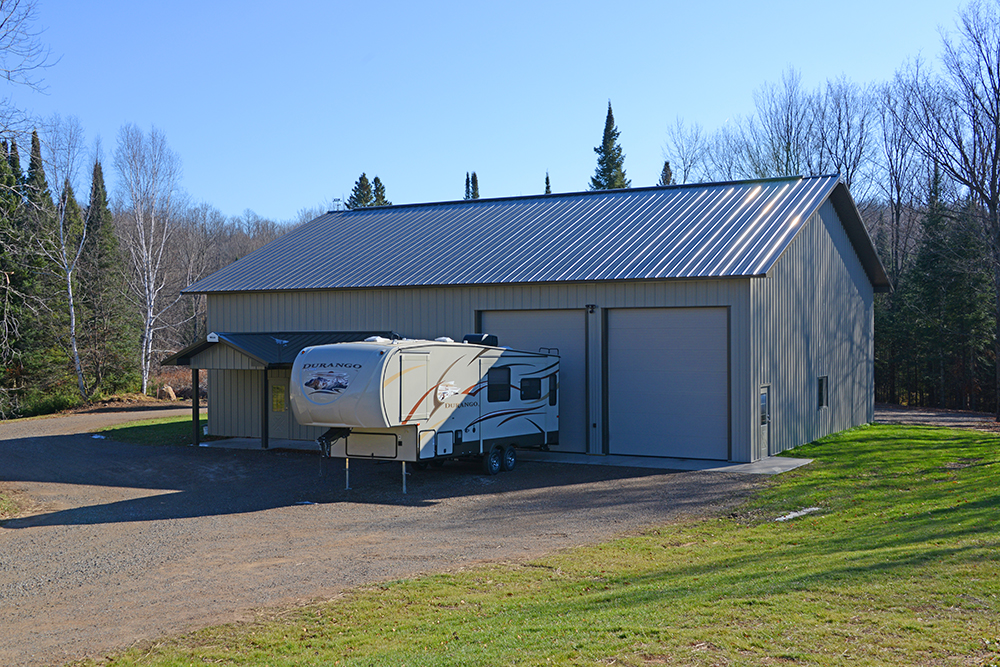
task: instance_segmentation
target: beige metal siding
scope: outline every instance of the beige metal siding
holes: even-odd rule
[[[812,216],[766,278],[752,279],[750,284],[753,318],[750,343],[753,362],[752,387],[747,395],[756,410],[760,386],[770,386],[772,424],[770,434],[770,453],[784,451],[832,433],[873,420],[873,289],[831,203],[827,202]],[[820,376],[829,376],[829,408],[817,409],[817,383]],[[752,430],[755,459],[768,455],[757,427]]]
[[[192,367],[203,369],[263,369],[263,365],[256,360],[249,357],[230,346],[225,344],[215,344],[197,355],[192,361]]]
[[[588,304],[596,305],[595,312],[587,315],[591,342],[602,340],[603,308],[720,306],[731,308],[732,448],[734,461],[751,461],[750,433],[747,427],[756,408],[748,394],[751,384],[747,343],[749,339],[749,278],[696,280],[453,287],[216,294],[209,294],[209,331],[254,332],[312,330],[392,330],[409,337],[431,338],[446,335],[458,340],[465,334],[476,330],[476,312],[496,310],[585,309]],[[601,409],[603,405],[600,346],[592,344],[587,354],[598,361],[592,365],[591,399],[593,431],[603,433]],[[229,384],[233,402],[250,401],[260,383]],[[238,412],[227,407],[225,419],[234,419]],[[258,394],[253,406],[260,406]],[[235,431],[238,425],[228,422]],[[212,390],[213,400],[219,392]]]
[[[208,370],[208,378],[210,395],[208,412],[209,416],[209,434],[214,435],[234,437],[260,437],[261,420],[260,416],[263,370]]]

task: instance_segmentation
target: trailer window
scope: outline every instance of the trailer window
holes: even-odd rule
[[[510,400],[511,392],[510,382],[511,374],[509,367],[501,367],[488,369],[488,383],[487,402],[505,402]]]
[[[541,378],[521,378],[520,395],[521,400],[536,400],[541,398],[541,387],[542,383]]]
[[[549,375],[549,405],[553,406],[557,405],[557,393],[558,387],[556,374]]]

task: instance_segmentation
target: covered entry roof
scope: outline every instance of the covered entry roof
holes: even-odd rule
[[[399,339],[399,335],[392,332],[355,332],[302,331],[298,332],[230,333],[210,333],[205,341],[193,345],[164,359],[161,363],[165,365],[190,366],[196,368],[290,368],[293,360],[303,348],[316,345],[360,341],[372,336],[380,336],[391,339]],[[219,354],[218,345],[229,349],[230,355]]]
[[[594,281],[741,277],[765,275],[809,219],[826,201],[831,201],[876,292],[888,290],[890,284],[848,190],[836,175],[646,188],[368,208],[327,213],[185,289],[186,293],[203,293]]]

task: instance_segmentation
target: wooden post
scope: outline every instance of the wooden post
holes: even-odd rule
[[[262,394],[263,398],[262,402],[261,439],[261,443],[262,449],[268,449],[269,445],[269,415],[270,405],[268,388],[268,373],[266,367],[262,372],[263,379],[262,386]]]
[[[198,447],[200,443],[201,430],[200,423],[199,380],[199,369],[191,368],[192,386],[192,418],[193,440],[193,446]]]

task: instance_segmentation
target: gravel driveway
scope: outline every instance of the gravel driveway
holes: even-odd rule
[[[0,486],[28,503],[27,512],[0,525],[0,665],[41,665],[65,662],[209,624],[252,618],[254,609],[329,598],[349,586],[496,561],[531,558],[556,549],[603,540],[651,524],[726,511],[765,481],[763,476],[714,472],[678,472],[523,461],[516,471],[487,478],[471,463],[412,473],[405,496],[400,493],[400,465],[353,461],[350,490],[344,490],[343,462],[306,453],[128,445],[77,434],[103,421],[166,415],[134,413],[87,415],[0,424]]]

